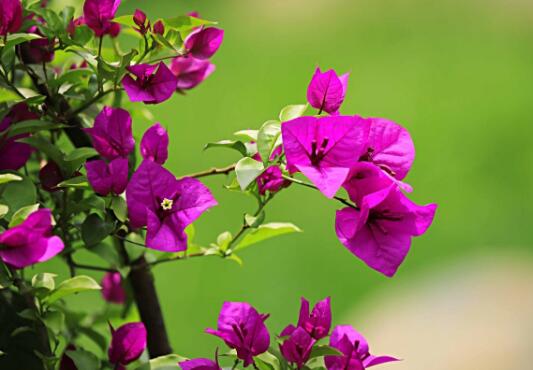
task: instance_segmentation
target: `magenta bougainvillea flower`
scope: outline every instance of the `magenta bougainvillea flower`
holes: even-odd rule
[[[280,351],[287,361],[295,364],[299,370],[309,359],[313,346],[316,341],[311,337],[307,331],[300,327],[295,327],[290,325],[284,329],[280,335],[280,337],[287,337],[280,346]]]
[[[307,99],[310,105],[315,108],[320,112],[324,111],[330,114],[338,114],[338,111],[344,100],[348,81],[349,73],[344,74],[339,77],[333,69],[331,69],[326,72],[321,72],[320,68],[317,68],[308,87],[307,94]]]
[[[105,196],[111,193],[118,195],[124,192],[128,183],[128,158],[116,158],[108,163],[103,160],[98,160],[88,161],[85,165],[87,172],[87,178],[92,188],[100,195]]]
[[[121,2],[121,0],[85,0],[83,8],[83,15],[85,23],[88,27],[92,29],[96,36],[100,37],[106,34],[110,34],[115,37],[117,33],[117,26],[120,31],[120,26],[116,23],[112,21]]]
[[[29,64],[37,64],[46,63],[52,61],[54,57],[55,39],[50,39],[44,36],[40,31],[36,24],[28,28],[26,32],[43,36],[42,38],[37,39],[22,43],[18,46],[20,55],[24,63]],[[35,18],[38,23],[45,23],[40,17],[29,16],[28,18],[31,19]]]
[[[18,31],[22,24],[22,8],[20,0],[0,0],[0,36],[4,36],[9,33],[13,33]]]
[[[369,353],[369,347],[367,341],[363,336],[350,326],[346,325],[340,325],[335,327],[330,338],[329,345],[339,350],[344,355],[340,356],[325,356],[325,366],[329,370],[363,370],[370,367],[381,364],[399,360],[389,356],[374,356]]]
[[[108,352],[109,361],[114,365],[117,370],[139,358],[145,349],[147,344],[147,333],[144,324],[141,322],[135,322],[133,323],[128,323],[123,325],[116,330],[110,327],[112,335],[111,343]]]
[[[305,298],[301,298],[301,305],[299,317],[298,326],[302,328],[315,339],[318,340],[327,336],[331,326],[331,314],[330,297],[328,297],[316,303],[311,312],[309,312],[309,302]]]
[[[330,198],[334,196],[345,180],[352,166],[356,164],[365,149],[369,131],[369,123],[358,116],[340,116],[314,117],[306,116],[282,123],[282,135],[288,167],[297,169],[310,179],[324,195]]]
[[[279,166],[274,165],[267,168],[256,180],[258,187],[259,192],[262,196],[268,191],[271,193],[276,193],[281,189],[290,185],[290,182],[282,178],[282,172]]]
[[[165,32],[165,28],[164,23],[160,20],[158,20],[154,23],[153,28],[153,33],[156,34],[163,36]]]
[[[136,228],[147,226],[146,247],[163,251],[174,252],[186,250],[187,246],[187,236],[184,231],[186,227],[194,221],[204,212],[217,204],[208,188],[196,179],[188,178],[176,179],[174,175],[157,163],[150,160],[144,160],[132,177],[126,189],[126,195],[131,227]]]
[[[179,362],[179,366],[180,366],[182,370],[222,370],[218,363],[210,359],[204,358],[198,358],[189,360]]]
[[[267,351],[270,343],[270,336],[264,322],[268,317],[268,315],[258,313],[250,304],[242,302],[225,302],[222,307],[218,320],[217,330],[208,328],[205,332],[219,337],[231,348],[237,350],[237,357],[243,361],[245,367],[253,363],[253,357],[261,354]]]
[[[137,27],[138,28],[133,28],[137,31],[143,35],[145,35],[150,29],[150,24],[149,20],[147,23],[147,18],[146,14],[142,11],[138,9],[136,9],[133,16],[133,20]]]
[[[123,78],[122,83],[127,94],[131,101],[136,102],[142,101],[146,104],[158,104],[170,98],[176,89],[177,85],[177,78],[162,61],[158,64],[151,65],[147,64],[140,64],[127,67],[127,69],[130,73]]]
[[[177,78],[177,90],[186,90],[194,88],[214,72],[216,66],[208,60],[197,59],[191,56],[181,56],[173,59],[170,68],[172,72]]]
[[[142,138],[140,148],[141,154],[144,159],[153,161],[162,165],[165,163],[168,157],[168,153],[169,137],[167,132],[164,127],[161,126],[160,123],[156,123],[148,129],[144,134]]]
[[[189,54],[198,59],[209,59],[214,55],[219,48],[223,40],[224,30],[213,27],[207,28],[199,27],[194,30],[188,35],[184,41],[184,45]]]
[[[9,129],[18,122],[29,120],[38,119],[38,115],[30,111],[28,105],[23,102],[21,103],[15,104],[0,122],[0,170],[17,170],[24,166],[30,157],[33,150],[33,148],[27,144],[18,142],[16,141],[28,135],[19,135],[8,138]]]
[[[129,153],[134,150],[135,144],[132,133],[132,120],[128,111],[120,108],[106,107],[95,117],[94,127],[86,129],[92,138],[94,147],[101,156],[109,160],[121,157],[127,157]]]
[[[364,169],[352,175],[346,186],[351,199],[356,202],[358,208],[347,207],[336,212],[336,230],[339,240],[355,255],[361,259],[370,267],[390,277],[394,275],[408,253],[411,242],[411,237],[422,235],[432,223],[437,206],[436,204],[420,206],[409,200],[401,191],[397,184],[392,181],[376,166],[366,165]]]
[[[381,118],[369,118],[370,124],[370,129],[367,149],[361,158],[362,161],[367,161],[373,163],[392,176],[399,180],[405,178],[414,160],[415,154],[415,150],[413,142],[408,131],[399,125],[389,120]]]
[[[112,303],[121,304],[125,303],[126,299],[126,292],[122,284],[122,278],[119,272],[107,272],[104,276],[101,282],[103,298],[108,302]]]
[[[47,261],[62,251],[64,247],[63,241],[57,236],[52,236],[52,212],[48,209],[39,209],[31,214],[20,224],[5,231],[0,234],[0,258],[7,264],[16,268],[23,268],[36,263]]]

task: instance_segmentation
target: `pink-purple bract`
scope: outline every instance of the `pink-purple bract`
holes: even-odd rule
[[[16,268],[23,268],[39,262],[47,261],[62,251],[64,247],[63,241],[57,236],[52,235],[52,212],[48,209],[40,209],[30,214],[22,223],[5,231],[0,234],[0,245],[4,246],[0,250],[0,258],[7,264]]]
[[[126,195],[131,227],[138,228],[147,225],[146,246],[153,249],[170,252],[185,251],[187,247],[187,236],[184,231],[186,227],[194,221],[204,212],[217,204],[208,188],[196,179],[188,178],[176,179],[174,175],[157,163],[150,160],[144,160],[133,175],[126,189]]]
[[[121,27],[118,24],[112,21],[121,2],[121,0],[85,0],[83,8],[83,18],[85,23],[94,32],[97,37],[100,37],[106,34],[110,34],[112,36],[116,36]]]
[[[165,163],[168,157],[168,153],[169,137],[167,132],[163,126],[159,123],[155,123],[145,132],[141,140],[140,149],[141,154],[144,159],[153,161],[162,165]]]
[[[22,24],[22,6],[20,0],[0,0],[0,36],[4,36],[9,33],[13,33],[18,31]]]
[[[39,119],[38,115],[30,111],[28,105],[24,102],[15,104],[0,122],[0,170],[17,170],[24,166],[30,157],[33,149],[30,145],[16,141],[29,135],[19,135],[8,137],[9,129],[14,127],[19,122],[30,120]]]
[[[340,325],[335,327],[330,338],[329,346],[338,349],[342,354],[342,356],[325,356],[324,360],[327,370],[363,370],[370,367],[381,364],[399,360],[389,356],[374,356],[369,353],[369,347],[367,341],[363,336],[350,326],[346,325]]]
[[[300,171],[327,197],[332,198],[344,182],[352,166],[356,164],[365,149],[369,131],[369,125],[367,121],[357,116],[338,116],[316,117],[304,116],[282,123],[281,130],[288,168]]]
[[[308,87],[307,94],[307,99],[310,105],[315,108],[320,112],[324,111],[330,114],[338,114],[338,111],[344,100],[346,91],[349,74],[347,73],[339,77],[333,69],[331,69],[325,72],[321,72],[320,68],[317,68]]]
[[[328,297],[316,303],[311,312],[309,312],[310,307],[309,302],[305,298],[301,298],[301,305],[298,323],[298,327],[302,328],[312,337],[317,340],[326,337],[329,333],[332,319],[331,314],[330,297]]]
[[[120,108],[106,107],[96,116],[93,127],[86,129],[92,139],[94,147],[101,156],[109,160],[112,160],[119,157],[126,157],[134,150],[135,144],[132,133],[132,120],[128,111]]]
[[[253,357],[261,354],[267,351],[270,343],[270,336],[264,322],[269,315],[259,314],[256,309],[249,304],[244,302],[225,302],[222,307],[218,320],[217,330],[211,329],[206,329],[207,333],[220,337],[229,347],[237,350],[237,357],[244,362],[244,368],[253,363]]]
[[[85,165],[87,172],[87,179],[92,188],[100,195],[105,196],[111,193],[118,195],[124,192],[128,183],[128,158],[116,158],[108,163],[103,160],[96,160],[88,161]]]
[[[133,102],[143,102],[146,104],[158,104],[169,99],[177,88],[177,78],[163,62],[157,64],[139,64],[127,67],[129,74],[123,77],[122,84],[129,98]]]
[[[214,72],[216,66],[208,60],[198,59],[191,56],[181,56],[173,59],[170,68],[172,72],[177,78],[177,90],[186,90],[194,88],[198,85]]]
[[[145,326],[142,322],[135,322],[125,324],[115,330],[111,327],[112,336],[111,343],[108,350],[108,357],[110,362],[118,368],[120,366],[124,366],[134,361],[139,358],[145,349],[147,344],[147,334]]]
[[[302,368],[304,364],[308,361],[313,347],[316,341],[310,336],[308,332],[301,327],[295,327],[290,325],[284,329],[280,335],[280,337],[287,337],[280,346],[280,350],[285,359],[289,362],[295,364],[298,369]]]
[[[210,359],[206,358],[196,358],[188,360],[179,362],[179,366],[180,366],[182,370],[222,370],[218,363]]]
[[[224,30],[213,27],[208,28],[200,27],[192,31],[184,40],[184,45],[189,54],[198,59],[209,59],[214,55],[219,48],[223,40],[224,34]]]
[[[397,184],[393,181],[376,166],[362,163],[358,165],[359,170],[352,171],[351,177],[345,185],[351,200],[355,202],[358,208],[348,207],[337,211],[335,226],[338,238],[352,253],[361,259],[370,267],[389,277],[393,276],[409,251],[412,237],[422,235],[432,223],[437,206],[436,204],[420,206],[409,200],[401,191]]]
[[[102,289],[102,295],[104,299],[108,302],[118,304],[124,304],[126,301],[126,292],[122,284],[122,278],[119,272],[107,272],[102,279],[101,283]]]

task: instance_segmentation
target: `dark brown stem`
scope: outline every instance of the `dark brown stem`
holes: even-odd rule
[[[129,275],[135,301],[142,321],[145,325],[147,332],[148,351],[151,358],[153,358],[173,353],[169,341],[163,316],[154,281],[154,277],[144,256],[142,256],[131,264],[132,269]]]

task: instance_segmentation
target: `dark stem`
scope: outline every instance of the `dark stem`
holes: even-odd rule
[[[226,167],[220,168],[212,168],[204,171],[188,174],[181,177],[186,177],[198,178],[205,177],[215,175],[225,174],[229,174],[231,172],[235,169],[236,164],[233,164]]]
[[[173,353],[168,337],[161,308],[156,289],[152,272],[144,256],[142,256],[131,264],[132,269],[129,275],[135,301],[142,321],[145,325],[147,332],[148,351],[151,358],[153,358]]]

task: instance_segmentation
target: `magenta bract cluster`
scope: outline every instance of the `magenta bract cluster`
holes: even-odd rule
[[[336,218],[336,231],[340,242],[369,266],[389,277],[394,275],[408,253],[412,237],[422,235],[431,224],[437,207],[435,204],[420,206],[410,201],[402,191],[412,192],[411,186],[402,182],[412,165],[415,154],[414,146],[408,131],[392,121],[380,118],[365,118],[355,115],[339,115],[339,109],[345,97],[347,75],[339,76],[332,70],[323,73],[317,69],[308,88],[308,103],[329,116],[304,116],[282,123],[282,137],[289,173],[302,172],[326,197],[333,198],[341,188],[345,189],[354,205],[338,211]]]
[[[218,320],[217,329],[207,329],[206,332],[222,339],[228,347],[235,350],[237,359],[243,362],[244,367],[254,364],[255,358],[268,351],[271,338],[267,328],[264,323],[269,315],[261,314],[247,302],[224,302]],[[297,326],[289,325],[278,335],[279,350],[284,359],[300,370],[309,360],[314,347],[318,345],[318,341],[329,336],[332,322],[330,301],[329,297],[316,304],[310,312],[309,302],[303,297]],[[370,354],[368,344],[363,336],[350,326],[341,325],[334,328],[329,341],[329,346],[338,351],[338,355],[328,355],[323,359],[327,370],[363,370],[371,366],[398,360],[389,356],[374,356]],[[219,370],[218,358],[215,354],[215,360],[200,358],[180,362],[180,367],[185,370],[195,370],[206,369]]]

